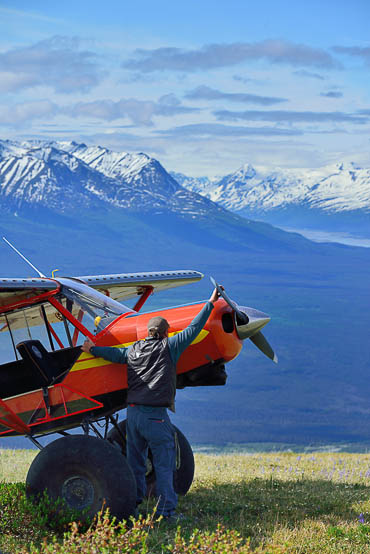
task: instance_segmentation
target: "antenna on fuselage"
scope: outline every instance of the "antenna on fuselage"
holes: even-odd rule
[[[46,276],[39,271],[24,255],[20,252],[4,237],[2,237],[5,242],[24,260],[27,263],[37,272],[40,277],[45,278]]]

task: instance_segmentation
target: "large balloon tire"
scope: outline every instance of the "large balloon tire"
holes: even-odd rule
[[[26,493],[28,497],[37,502],[46,492],[49,498],[54,501],[61,499],[64,506],[81,514],[81,519],[91,519],[102,509],[109,508],[110,514],[119,520],[126,519],[135,512],[136,502],[136,484],[134,476],[125,458],[118,449],[107,441],[92,436],[82,435],[71,435],[56,440],[43,448],[32,462],[26,480]]]
[[[176,493],[180,495],[185,495],[190,488],[193,481],[195,467],[193,451],[188,441],[181,431],[174,425],[172,425],[176,435],[176,469],[174,473],[174,488]],[[126,456],[126,419],[118,423],[119,431],[114,427],[108,434],[108,438],[113,444],[116,443],[121,449],[122,453]],[[152,462],[152,455],[149,448],[147,466],[148,470],[146,475],[147,489],[147,496],[155,496],[155,486],[156,480],[155,471]]]

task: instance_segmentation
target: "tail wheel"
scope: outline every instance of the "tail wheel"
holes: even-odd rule
[[[173,425],[175,433],[176,449],[176,470],[174,473],[174,488],[177,494],[184,495],[188,492],[192,483],[194,476],[194,471],[195,467],[192,449],[188,441],[181,431],[177,427]],[[114,427],[108,434],[108,440],[119,445],[124,455],[126,456],[126,419],[118,423],[119,431]],[[152,455],[149,448],[148,454],[146,479],[147,483],[147,496],[155,495],[155,484],[156,480],[155,471],[152,461]]]
[[[81,512],[91,519],[102,507],[109,508],[111,514],[119,519],[127,518],[134,513],[136,504],[136,484],[134,476],[125,458],[120,451],[107,441],[93,437],[82,435],[72,435],[54,441],[41,450],[32,463],[29,470],[26,481],[26,495],[36,501],[46,491],[52,500],[62,499],[68,508]]]

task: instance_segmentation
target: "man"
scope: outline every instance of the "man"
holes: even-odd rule
[[[176,365],[180,356],[198,335],[204,326],[213,308],[213,304],[220,295],[215,288],[209,300],[187,328],[174,336],[168,337],[169,324],[163,317],[152,317],[148,323],[148,337],[135,343],[128,348],[100,347],[94,346],[93,342],[87,338],[82,347],[83,351],[116,363],[127,364],[128,371],[127,418],[127,459],[135,475],[137,486],[137,506],[141,503],[146,493],[146,465],[148,446],[153,454],[153,463],[156,475],[156,492],[159,499],[157,512],[170,521],[182,516],[176,514],[177,497],[173,484],[173,475],[176,465],[176,453],[174,432],[166,408],[174,409],[174,403],[176,391]]]

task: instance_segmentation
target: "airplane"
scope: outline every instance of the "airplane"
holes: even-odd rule
[[[82,352],[81,345],[87,337],[97,345],[117,347],[127,346],[147,336],[147,323],[155,314],[164,317],[170,324],[169,335],[178,333],[188,325],[204,305],[203,301],[143,313],[141,309],[151,294],[200,281],[204,274],[194,270],[162,271],[69,277],[45,276],[5,238],[6,243],[38,273],[38,277],[22,278],[0,277],[0,339],[7,334],[12,352],[12,360],[0,364],[0,437],[25,436],[40,449],[29,469],[26,480],[26,495],[37,502],[46,490],[52,500],[62,499],[63,504],[85,517],[93,517],[104,506],[119,519],[126,519],[135,512],[136,485],[134,476],[124,456],[126,447],[125,420],[118,422],[118,413],[127,407],[127,367]],[[203,330],[182,355],[177,366],[177,388],[226,385],[225,364],[236,358],[241,351],[244,340],[249,339],[270,359],[276,362],[278,358],[260,330],[271,320],[268,315],[253,308],[237,305],[217,283],[211,278],[220,295]],[[191,447],[185,436],[174,426],[178,459],[173,483],[178,494],[187,494],[194,476],[194,459]],[[155,475],[149,450],[147,464],[148,495],[155,494]],[[57,433],[60,437],[44,446],[38,441],[41,437]],[[137,298],[132,308],[125,306],[122,301]],[[79,434],[69,431],[80,427]]]

